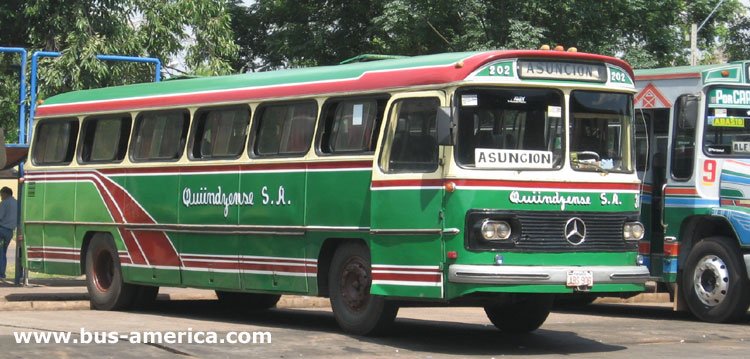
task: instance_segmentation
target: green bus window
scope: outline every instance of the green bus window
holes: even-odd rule
[[[372,152],[376,143],[379,126],[387,99],[360,99],[342,101],[326,106],[326,113],[320,149],[321,153],[336,154]]]
[[[393,135],[386,171],[391,173],[398,172],[422,172],[427,173],[436,171],[438,164],[438,149],[436,129],[436,115],[440,104],[438,98],[417,98],[400,100],[393,105],[391,119],[396,118],[397,123]]]
[[[44,121],[39,124],[35,133],[36,140],[34,144],[33,159],[35,164],[42,165],[64,165],[68,164],[72,161],[75,151],[75,145],[78,132],[78,121],[75,119],[67,120],[54,120]]]
[[[231,107],[233,108],[215,109],[201,111],[195,116],[198,120],[194,122],[195,132],[193,139],[191,154],[191,158],[198,159],[237,158],[241,154],[244,149],[250,113],[248,107]]]
[[[130,133],[131,123],[131,119],[129,115],[123,115],[101,118],[89,118],[84,120],[81,133],[81,140],[79,160],[82,163],[118,162],[124,158],[127,148],[127,141]]]
[[[263,156],[274,155],[303,155],[308,151],[311,142],[317,115],[317,104],[313,102],[300,103],[266,106],[260,110],[261,114],[254,146],[255,154]]]
[[[187,111],[182,110],[178,111],[170,111],[143,113],[139,114],[136,120],[135,129],[131,146],[131,158],[135,161],[146,161],[175,160],[179,159],[184,147],[188,129],[189,115]]]

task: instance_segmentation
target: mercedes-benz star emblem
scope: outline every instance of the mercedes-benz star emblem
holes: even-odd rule
[[[566,240],[573,245],[578,245],[582,244],[585,240],[586,234],[586,227],[584,222],[580,218],[574,217],[568,220],[565,226],[564,231],[564,235]]]

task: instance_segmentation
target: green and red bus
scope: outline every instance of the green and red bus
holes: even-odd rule
[[[628,64],[616,58],[575,52],[526,50],[452,53],[218,77],[177,80],[73,92],[50,97],[38,109],[24,182],[22,212],[26,254],[30,271],[86,276],[93,309],[124,309],[153,300],[160,285],[214,289],[220,299],[247,309],[271,308],[283,293],[330,297],[335,318],[345,331],[367,335],[386,329],[401,305],[481,305],[495,326],[510,333],[537,329],[548,316],[554,294],[579,292],[614,293],[642,291],[649,274],[638,258],[637,245],[644,228],[638,221],[640,184],[634,167],[633,74]]]
[[[652,273],[658,280],[659,288],[672,294],[677,310],[687,309],[700,319],[713,322],[726,322],[743,319],[750,304],[750,134],[750,60],[723,64],[636,70],[636,109],[638,170],[644,177],[644,184],[642,220],[646,228],[646,235],[640,244],[640,251]]]

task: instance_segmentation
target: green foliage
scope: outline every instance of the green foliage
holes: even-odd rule
[[[690,23],[699,23],[709,15],[718,0],[502,0],[328,0],[324,2],[305,0],[109,0],[4,0],[0,2],[0,46],[21,46],[31,50],[62,51],[62,58],[41,60],[40,99],[64,91],[148,81],[153,78],[153,67],[145,64],[103,62],[95,59],[95,54],[114,54],[162,58],[168,74],[207,75],[224,74],[235,71],[260,71],[286,67],[331,65],[363,53],[414,55],[443,52],[504,48],[538,48],[541,44],[573,46],[582,51],[622,57],[638,68],[683,65],[688,63]],[[739,0],[726,0],[700,31],[698,44],[703,63],[750,58],[750,14]],[[3,54],[0,58],[0,125],[14,129],[18,108],[18,58]]]
[[[37,0],[29,3],[24,10],[30,24],[29,35],[32,45],[50,51],[62,51],[61,58],[45,60],[49,63],[40,67],[40,98],[64,91],[147,81],[153,78],[153,68],[145,64],[103,62],[96,59],[96,54],[113,54],[156,57],[164,61],[182,55],[188,72],[201,75],[227,74],[232,71],[231,62],[239,48],[235,45],[226,1],[206,0],[116,0],[104,1],[72,0]],[[166,69],[176,71],[175,67],[168,64]]]

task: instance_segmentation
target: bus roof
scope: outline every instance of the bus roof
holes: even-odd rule
[[[632,70],[627,63],[619,59],[602,55],[544,50],[496,50],[476,52],[449,53],[337,65],[272,71],[147,83],[70,92],[50,97],[38,108],[37,116],[50,116],[92,112],[110,111],[231,102],[248,100],[298,96],[384,90],[414,86],[444,84],[461,81],[488,62],[505,58],[540,58],[579,61],[602,61],[620,67],[633,76]]]
[[[635,70],[635,81],[654,80],[679,79],[685,79],[696,78],[705,80],[707,75],[714,72],[715,70],[734,69],[741,75],[743,65],[750,63],[749,61],[737,61],[723,64],[714,64],[694,66],[684,66],[668,67],[649,69],[639,69]]]

